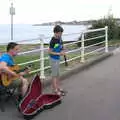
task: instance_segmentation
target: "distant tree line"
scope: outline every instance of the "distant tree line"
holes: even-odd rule
[[[91,28],[88,29],[92,29],[105,28],[103,27],[108,26],[108,40],[111,40],[120,39],[120,26],[118,22],[117,22],[115,18],[113,18],[113,15],[108,15],[110,16],[105,17],[102,19],[100,19],[96,21],[93,23]],[[105,35],[105,31],[99,31],[97,32],[86,33],[85,35],[85,39],[87,39],[100,36],[103,35]],[[104,38],[98,38],[93,40],[87,41],[85,41],[85,46],[86,46],[100,42],[104,41],[106,39]],[[81,44],[79,41],[78,46],[81,46]],[[81,40],[81,36],[80,35],[79,40]]]

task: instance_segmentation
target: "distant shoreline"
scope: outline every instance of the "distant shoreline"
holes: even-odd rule
[[[31,26],[54,26],[54,24],[34,24]],[[75,26],[79,25],[83,25],[85,24],[59,24],[62,25],[67,25],[65,26],[69,25],[67,26],[72,25],[74,26],[75,25]],[[88,25],[90,25],[89,23]]]
[[[33,26],[47,26],[59,24],[60,25],[91,25],[97,22],[99,20],[90,20],[82,21],[78,21],[74,20],[74,21],[65,22],[61,21],[50,22],[39,24],[33,24]],[[115,18],[115,21],[120,24],[120,18]]]
[[[62,25],[91,25],[95,22],[97,21],[95,20],[91,20],[87,21],[77,21],[63,22],[59,21],[53,22],[44,23],[40,24],[33,24],[33,26],[52,26],[57,24]]]

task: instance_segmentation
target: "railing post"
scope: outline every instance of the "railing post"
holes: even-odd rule
[[[108,52],[108,26],[105,26],[105,52]]]
[[[40,60],[41,58],[40,65],[40,71],[41,69],[40,73],[40,77],[41,79],[45,79],[44,70],[44,44],[43,37],[40,36]]]
[[[85,50],[84,45],[84,32],[82,32],[82,36],[81,43],[81,62],[85,62],[84,55],[84,48]]]

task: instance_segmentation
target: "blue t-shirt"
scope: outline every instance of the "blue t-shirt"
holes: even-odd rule
[[[60,53],[63,48],[63,44],[61,39],[62,38],[58,39],[54,37],[53,36],[50,42],[49,48],[53,50],[51,51],[54,52]],[[58,55],[54,55],[50,54],[50,57],[54,59],[59,60],[60,58],[60,56]]]
[[[13,66],[14,65],[14,61],[12,57],[13,56],[8,55],[10,54],[5,53],[1,55],[0,58],[0,62],[6,62],[7,64],[7,66]]]

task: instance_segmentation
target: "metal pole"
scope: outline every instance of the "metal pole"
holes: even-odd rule
[[[15,15],[15,8],[13,6],[13,2],[11,2],[10,12],[11,18],[11,40],[13,40],[13,15]]]
[[[40,60],[41,58],[40,67],[41,71],[40,72],[40,77],[41,79],[45,79],[44,70],[44,44],[43,37],[40,37],[40,44],[41,42],[40,46],[40,50],[41,48],[40,53]]]
[[[13,14],[11,14],[11,40],[13,40]],[[11,8],[13,8],[13,3],[11,3]]]
[[[108,26],[105,26],[105,52],[108,52]]]
[[[81,62],[85,62],[84,55],[84,48],[85,50],[84,45],[84,32],[82,33],[81,46]]]

